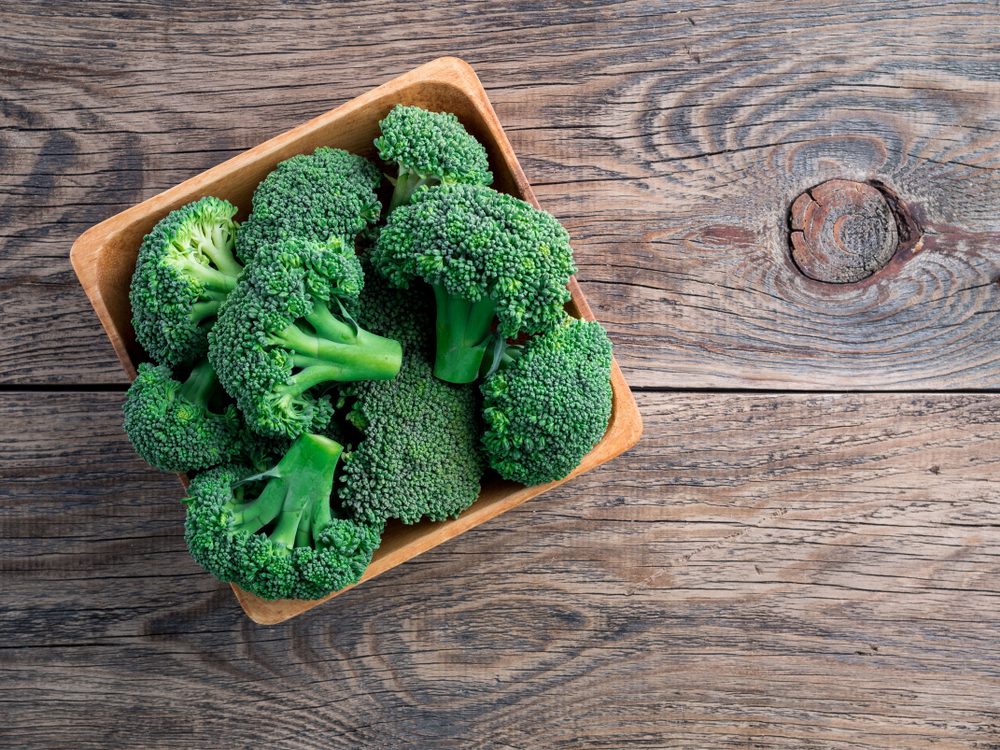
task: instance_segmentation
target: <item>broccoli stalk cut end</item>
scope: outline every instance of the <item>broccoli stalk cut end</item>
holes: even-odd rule
[[[241,484],[261,479],[268,479],[266,487],[255,500],[244,504],[235,503],[230,507],[233,529],[250,534],[256,533],[273,523],[274,527],[268,537],[277,550],[289,553],[296,547],[310,547],[319,543],[321,530],[332,520],[330,500],[334,476],[343,448],[340,444],[328,438],[313,434],[303,434],[292,445],[286,454],[271,471],[245,479]]]
[[[447,382],[461,384],[474,382],[478,377],[484,356],[491,340],[491,329],[496,316],[496,306],[492,299],[485,297],[475,302],[456,297],[448,293],[441,284],[432,284],[436,302],[436,349],[433,375]]]

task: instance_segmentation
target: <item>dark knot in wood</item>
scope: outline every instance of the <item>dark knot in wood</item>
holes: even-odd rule
[[[789,217],[791,252],[793,260],[801,272],[812,279],[832,283],[851,283],[867,278],[882,268],[894,255],[900,242],[899,222],[890,202],[897,202],[873,184],[838,179],[825,182],[801,194],[791,205]]]

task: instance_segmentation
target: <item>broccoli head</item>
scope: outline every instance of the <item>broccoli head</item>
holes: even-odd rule
[[[163,365],[140,364],[137,376],[128,390],[124,407],[124,426],[129,439],[139,455],[151,465],[163,471],[189,472],[204,469],[234,460],[241,454],[240,422],[235,407],[230,405],[214,411],[210,404],[220,393],[214,369],[206,360],[193,368],[189,377],[182,383],[175,379],[169,368]]]
[[[261,247],[220,312],[217,322],[210,335],[210,358],[226,391],[233,396],[251,429],[267,436],[293,438],[304,432],[318,432],[329,422],[333,411],[329,397],[315,392],[327,383],[395,378],[401,363],[401,344],[363,330],[350,315],[363,285],[363,273],[353,248],[353,240],[338,236],[324,243],[293,239]]]
[[[567,318],[565,323],[547,334],[531,338],[509,363],[502,366],[482,383],[483,413],[486,424],[483,442],[489,463],[502,477],[528,485],[558,480],[568,475],[604,435],[611,414],[612,394],[610,379],[612,346],[600,323]]]
[[[256,257],[259,248],[271,243],[293,238],[324,242],[336,236],[355,237],[363,228],[379,219],[381,205],[375,192],[382,178],[375,166],[363,158],[339,149],[320,147],[312,154],[295,156],[282,162],[258,185],[252,200],[252,213],[236,235],[236,253],[247,263]]]
[[[391,213],[371,252],[372,264],[396,286],[407,287],[413,278],[423,279],[432,286],[436,299],[436,345],[434,376],[453,383],[467,383],[476,380],[496,320],[498,335],[511,338],[521,333],[542,333],[557,326],[565,315],[564,304],[571,298],[566,284],[575,270],[567,232],[553,216],[511,196],[477,185],[445,185],[420,191],[409,204]]]
[[[395,517],[410,525],[425,517],[437,521],[456,516],[478,498],[484,462],[479,444],[480,424],[476,395],[471,386],[444,383],[432,377],[430,326],[433,317],[432,302],[425,288],[396,291],[370,273],[362,298],[359,316],[365,327],[403,342],[403,365],[395,380],[361,382],[346,386],[342,396],[348,407],[346,421],[363,435],[355,447],[344,456],[339,497],[355,516],[371,523]]]
[[[315,599],[358,582],[379,544],[383,526],[360,523],[335,511],[330,499],[335,472],[343,446],[320,435],[305,434],[295,440],[285,455],[270,471],[252,476],[247,468],[226,465],[201,474],[192,481],[186,502],[185,540],[194,559],[214,576],[266,599]]]
[[[236,207],[223,199],[205,197],[172,212],[162,219],[144,239],[140,247],[130,289],[133,323],[137,340],[158,363],[170,366],[194,362],[203,357],[207,349],[207,335],[222,302],[234,287],[243,267],[233,257]]]
[[[382,160],[399,165],[389,211],[408,203],[414,193],[422,187],[443,184],[461,183],[490,185],[493,179],[485,149],[463,126],[454,114],[431,112],[415,106],[396,105],[380,123],[381,135],[373,141]]]

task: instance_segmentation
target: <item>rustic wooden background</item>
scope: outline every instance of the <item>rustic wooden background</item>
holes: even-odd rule
[[[997,2],[817,2],[433,3],[147,2],[16,2],[0,6],[0,731],[4,748],[695,748],[1000,748],[1000,9]],[[584,293],[610,331],[647,423],[644,441],[627,455],[283,626],[259,628],[243,617],[228,588],[207,577],[185,554],[177,480],[149,469],[132,453],[119,424],[125,379],[67,263],[70,244],[88,226],[412,67],[446,53],[463,57],[477,69],[539,196],[574,235]],[[809,281],[788,260],[786,211],[801,191],[830,178],[883,181],[921,216],[922,251],[892,263],[867,282],[836,287]]]

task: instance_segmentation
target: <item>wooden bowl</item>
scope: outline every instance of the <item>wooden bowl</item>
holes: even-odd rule
[[[280,161],[322,146],[333,146],[371,157],[380,119],[399,103],[455,113],[471,133],[487,147],[497,189],[538,205],[483,87],[471,66],[456,58],[444,57],[430,62],[145,201],[85,231],[73,245],[70,256],[75,271],[130,379],[135,377],[137,363],[145,359],[132,330],[128,291],[139,245],[147,232],[170,211],[208,194],[226,199],[241,208],[240,218],[247,216],[255,187]],[[456,520],[410,526],[389,525],[379,550],[361,580],[366,581],[624,452],[638,442],[643,427],[636,403],[616,362],[612,363],[613,411],[606,435],[569,477],[554,483],[528,487],[488,478],[477,501]],[[337,592],[319,600],[265,600],[233,586],[236,595],[246,614],[258,624],[275,624],[299,614],[342,592]],[[594,318],[575,279],[570,282],[572,300],[568,307],[571,314],[588,319]]]

